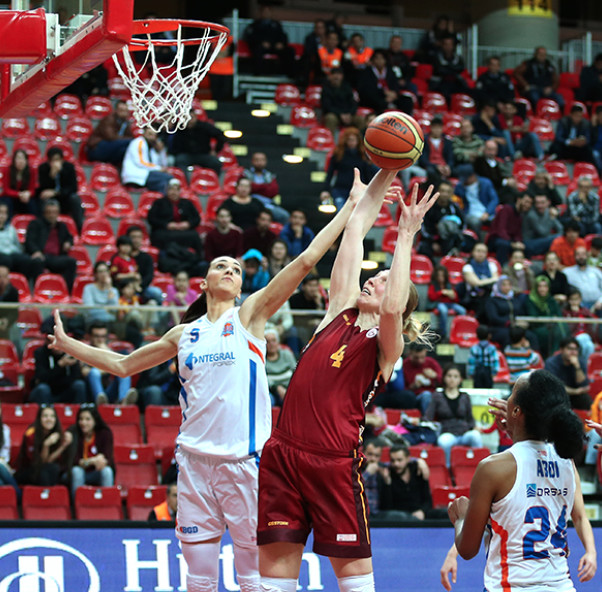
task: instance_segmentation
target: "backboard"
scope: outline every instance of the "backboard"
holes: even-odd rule
[[[2,43],[0,49],[0,71],[0,117],[24,117],[30,114],[39,104],[55,95],[86,72],[103,63],[131,40],[134,0],[47,0],[43,2],[26,0],[12,0],[11,10],[45,9],[45,55],[34,64],[16,65],[9,56],[3,56]],[[25,37],[22,41],[24,48],[31,46],[32,40]],[[10,50],[15,52],[14,43]]]

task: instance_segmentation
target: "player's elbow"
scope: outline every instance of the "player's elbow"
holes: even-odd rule
[[[383,320],[388,323],[395,323],[401,326],[402,322],[403,312],[397,299],[385,297],[382,301],[379,310],[380,324],[383,324]]]
[[[456,545],[458,552],[459,556],[465,560],[469,560],[475,557],[479,550],[479,546],[474,547],[473,545],[468,545],[465,543],[456,541]]]
[[[320,258],[321,255],[313,251],[311,244],[307,249],[300,254],[295,261],[301,267],[301,271],[304,277],[309,274]]]

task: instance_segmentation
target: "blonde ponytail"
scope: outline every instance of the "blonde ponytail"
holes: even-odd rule
[[[432,342],[436,339],[436,334],[430,330],[430,326],[428,324],[420,322],[417,318],[411,315],[404,321],[403,332],[408,338],[410,342],[414,342],[431,347]]]

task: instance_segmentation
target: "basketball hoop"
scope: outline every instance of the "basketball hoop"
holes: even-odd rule
[[[119,60],[119,53],[112,56],[118,71],[131,94],[134,107],[134,117],[138,126],[142,128],[149,127],[158,133],[164,131],[171,133],[185,128],[189,121],[193,100],[200,83],[206,75],[215,59],[228,39],[229,30],[221,25],[199,21],[162,19],[135,21],[133,25],[133,36],[128,46],[122,48],[124,68]],[[154,50],[165,47],[174,48],[173,60],[168,64],[159,66]],[[184,64],[184,47],[198,45],[192,64]],[[183,38],[183,27],[199,29],[199,37]],[[170,33],[174,32],[174,38],[155,39],[150,36],[155,33]],[[132,53],[146,51],[145,58],[137,62],[132,58]]]

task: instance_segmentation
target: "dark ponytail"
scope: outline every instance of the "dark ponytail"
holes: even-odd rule
[[[202,292],[198,298],[191,304],[185,312],[181,320],[183,324],[192,322],[201,317],[207,313],[207,297],[205,292]]]
[[[581,421],[571,409],[570,400],[563,383],[551,373],[544,370],[535,370],[519,383],[516,391],[515,402],[522,410],[525,420],[525,429],[529,437],[536,440],[548,441],[554,444],[557,453],[563,458],[573,458],[583,449],[583,431]]]

